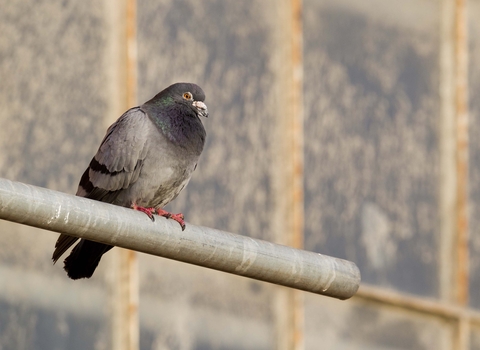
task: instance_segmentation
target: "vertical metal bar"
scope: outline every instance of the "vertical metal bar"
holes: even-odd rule
[[[468,196],[468,54],[467,27],[467,5],[466,0],[443,0],[441,25],[440,90],[441,100],[440,147],[440,226],[441,233],[440,255],[440,293],[442,300],[464,306],[468,305],[469,295]],[[470,330],[468,320],[459,319],[454,333],[453,348],[463,350],[469,349]]]
[[[293,228],[291,240],[291,245],[296,248],[301,249],[304,245],[304,185],[303,181],[304,171],[304,134],[303,130],[304,124],[303,97],[303,36],[302,13],[302,0],[291,0],[292,34],[292,71],[293,79],[292,83],[293,107],[292,123],[293,133],[292,157],[293,163],[293,187],[292,191],[293,203]],[[293,322],[293,344],[292,349],[299,350],[304,349],[304,294],[297,290],[289,290],[292,294]]]
[[[126,109],[136,105],[137,95],[137,57],[136,34],[136,0],[106,0],[106,9],[110,23],[106,66],[108,70],[108,81],[110,100],[110,107],[106,122],[107,126],[114,122]],[[120,248],[116,248],[109,254],[110,264],[109,274],[110,284],[111,336],[110,345],[112,349],[121,350],[135,350],[139,349],[138,282],[138,268],[136,252]]]
[[[118,267],[119,271],[115,285],[117,289],[117,295],[114,316],[117,316],[120,321],[119,327],[115,330],[116,334],[115,339],[120,342],[114,345],[113,349],[135,350],[139,350],[139,324],[138,307],[139,299],[138,270],[137,253],[131,250],[119,249],[117,255],[119,262]],[[126,0],[125,33],[125,43],[124,54],[126,57],[125,66],[126,80],[125,84],[126,92],[125,110],[134,106],[137,104],[137,56],[136,33],[136,0]]]
[[[442,104],[440,134],[440,161],[441,165],[440,180],[440,188],[441,254],[444,264],[441,268],[440,276],[441,292],[442,299],[462,304],[468,304],[468,134],[467,38],[466,28],[466,0],[443,0],[442,29],[442,45],[440,65],[441,73],[440,95]]]
[[[111,254],[112,268],[112,278],[110,286],[111,290],[111,322],[112,326],[111,343],[111,348],[117,350],[139,350],[138,300],[138,267],[137,263],[136,252],[126,249],[120,248],[116,248]]]
[[[455,0],[455,7],[455,100],[456,122],[456,154],[457,188],[456,222],[457,228],[457,263],[456,283],[457,287],[456,296],[457,302],[462,305],[468,304],[469,294],[469,278],[468,217],[468,103],[468,67],[467,52],[468,48],[467,35],[467,31],[466,0]]]
[[[454,0],[442,0],[441,30],[440,73],[440,95],[441,109],[439,133],[440,163],[439,207],[440,225],[440,265],[439,270],[440,296],[443,301],[454,302],[453,284],[455,273],[455,262],[451,255],[456,256],[455,246],[456,226],[455,210],[456,206],[457,179],[456,162],[455,106],[454,102],[455,96],[455,91],[453,83],[455,74],[454,69],[455,65],[454,58],[454,37],[453,33],[454,23]]]
[[[302,0],[285,0],[277,5],[279,26],[277,34],[277,46],[278,51],[277,66],[279,77],[277,89],[277,94],[280,104],[278,127],[280,143],[276,151],[280,155],[277,164],[278,175],[276,191],[278,197],[277,204],[278,225],[274,231],[278,233],[277,242],[286,245],[302,249],[304,238],[303,234],[304,226],[303,160],[303,40],[302,17]],[[276,327],[276,349],[294,350],[304,349],[304,302],[303,293],[295,290],[279,289],[275,299]]]
[[[126,9],[126,58],[126,73],[127,77],[126,82],[127,96],[127,108],[134,107],[137,103],[137,34],[136,29],[137,5],[136,0],[127,0]]]
[[[304,237],[304,195],[303,190],[304,158],[303,154],[304,144],[303,126],[304,121],[303,110],[303,49],[302,14],[302,0],[291,0],[292,22],[292,48],[291,52],[292,60],[292,106],[293,112],[292,117],[292,139],[293,183],[292,195],[293,201],[293,228],[291,241],[293,246],[299,249],[303,247]]]
[[[470,344],[470,322],[468,318],[461,317],[457,321],[456,330],[455,328],[454,335],[455,339],[453,344],[452,349],[457,350],[467,350],[471,349]]]

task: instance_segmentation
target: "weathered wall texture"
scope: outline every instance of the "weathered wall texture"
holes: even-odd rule
[[[431,0],[401,2],[304,0],[305,204],[305,249],[356,261],[366,283],[436,299],[439,295],[438,138],[439,102],[439,2]],[[277,142],[273,130],[281,112],[281,100],[274,94],[278,67],[272,56],[276,49],[275,32],[279,26],[273,10],[276,1],[194,0],[138,0],[138,101],[143,102],[174,81],[193,81],[204,87],[211,117],[206,120],[207,146],[189,186],[169,208],[183,212],[191,223],[270,240],[275,236],[270,219],[277,208],[272,186],[273,163]],[[107,6],[101,1],[45,1],[16,0],[4,3],[0,12],[0,167],[1,177],[72,193],[105,132],[105,116],[111,100],[107,86],[108,54]],[[108,294],[106,274],[109,264],[107,256],[92,279],[73,282],[66,278],[60,264],[52,267],[50,258],[57,235],[0,221],[0,349],[106,349],[108,345]],[[140,254],[140,349],[272,349],[274,342],[274,315],[271,302],[275,286]],[[448,349],[453,330],[440,320],[356,300],[342,302],[307,294],[305,344],[311,349],[374,349]],[[472,307],[480,307],[478,272],[480,244],[476,211],[480,198],[478,130],[479,99],[474,94],[480,86],[478,24],[471,24],[471,177]],[[479,1],[471,1],[473,9],[478,9]]]

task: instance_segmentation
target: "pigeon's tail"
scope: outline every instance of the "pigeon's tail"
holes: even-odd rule
[[[75,247],[70,254],[64,261],[64,268],[68,275],[71,279],[90,278],[98,265],[103,254],[110,250],[113,246],[103,244],[83,239],[75,246]]]

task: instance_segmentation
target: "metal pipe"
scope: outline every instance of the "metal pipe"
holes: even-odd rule
[[[377,303],[393,307],[401,308],[405,311],[409,311],[418,313],[429,316],[433,316],[437,318],[441,318],[449,322],[460,322],[461,319],[466,319],[476,327],[480,326],[480,312],[464,306],[457,305],[453,303],[446,303],[439,300],[402,293],[397,291],[380,288],[377,286],[362,284],[352,300],[360,301],[361,300]]]
[[[134,250],[145,253],[189,263],[259,280],[340,299],[348,299],[356,293],[360,282],[360,273],[358,268],[353,262],[297,249],[214,229],[187,224],[187,229],[183,233],[176,222],[159,217],[153,222],[142,213],[132,210],[59,192],[0,178],[0,219],[6,220]]]

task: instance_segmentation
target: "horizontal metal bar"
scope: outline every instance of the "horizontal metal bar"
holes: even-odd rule
[[[364,300],[384,304],[427,315],[444,318],[444,319],[458,321],[462,319],[469,321],[472,325],[480,326],[480,312],[463,306],[458,306],[454,304],[433,299],[398,292],[391,290],[387,290],[374,286],[362,284],[355,296],[355,300]]]
[[[159,217],[153,222],[144,214],[136,211],[63,193],[0,178],[0,218],[19,223],[125,248],[218,270],[280,285],[340,299],[347,299],[354,295],[360,284],[360,272],[353,262],[275,244],[265,241],[204,227],[187,224],[187,228],[182,232],[178,223]]]

